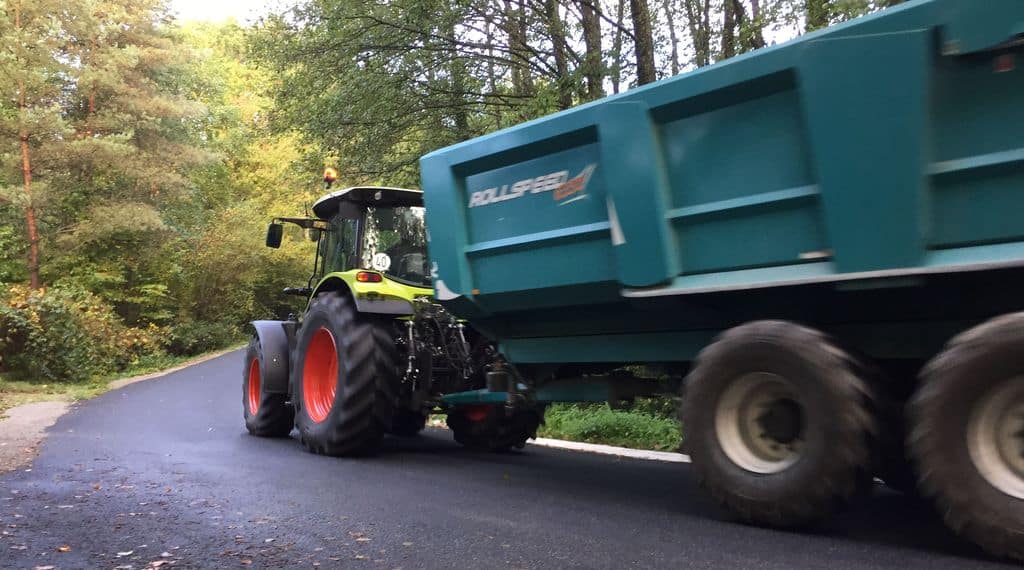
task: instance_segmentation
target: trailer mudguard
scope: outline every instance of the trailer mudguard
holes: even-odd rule
[[[279,394],[288,394],[288,387],[290,361],[289,357],[290,345],[287,331],[289,325],[294,325],[294,323],[287,321],[259,320],[252,323],[260,343],[263,359],[262,381],[267,392]]]

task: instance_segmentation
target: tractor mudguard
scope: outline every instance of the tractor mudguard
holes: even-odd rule
[[[294,330],[295,323],[291,321],[260,320],[251,322],[260,341],[260,348],[262,352],[264,368],[262,372],[262,379],[266,391],[270,393],[287,394],[288,388],[290,359],[289,358],[290,347],[288,330]]]

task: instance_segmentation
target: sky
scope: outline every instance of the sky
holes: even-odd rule
[[[220,22],[233,17],[240,23],[250,23],[266,13],[273,7],[282,4],[281,0],[170,0],[171,11],[177,15],[179,20],[186,21],[190,20]]]

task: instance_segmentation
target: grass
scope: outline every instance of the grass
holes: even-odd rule
[[[649,402],[642,402],[633,409],[614,410],[605,404],[556,404],[549,406],[545,414],[545,423],[537,433],[540,437],[610,445],[637,449],[661,451],[674,451],[678,449],[681,439],[681,427],[677,419],[671,415],[671,401],[653,399]]]
[[[193,356],[150,355],[141,358],[125,370],[83,383],[45,383],[28,380],[12,378],[9,374],[0,374],[0,420],[8,409],[25,404],[44,401],[77,401],[92,398],[108,390],[110,382],[118,379],[132,377],[168,369],[222,350],[222,349]]]

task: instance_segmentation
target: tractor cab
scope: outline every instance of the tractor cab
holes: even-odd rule
[[[410,288],[401,297],[410,297],[432,287],[426,245],[426,236],[422,190],[385,187],[351,187],[326,194],[313,205],[314,218],[275,218],[268,229],[266,246],[279,248],[283,231],[282,223],[291,223],[307,229],[318,242],[316,259],[308,288],[286,289],[287,293],[306,295],[313,293],[314,284],[327,276],[334,275],[361,289],[367,285],[388,282]]]
[[[342,272],[358,269],[375,271],[390,279],[409,286],[431,288],[429,265],[427,254],[422,192],[417,190],[383,187],[354,187],[337,191],[322,197],[312,206],[316,218],[327,222],[327,229],[319,247],[325,273]]]

